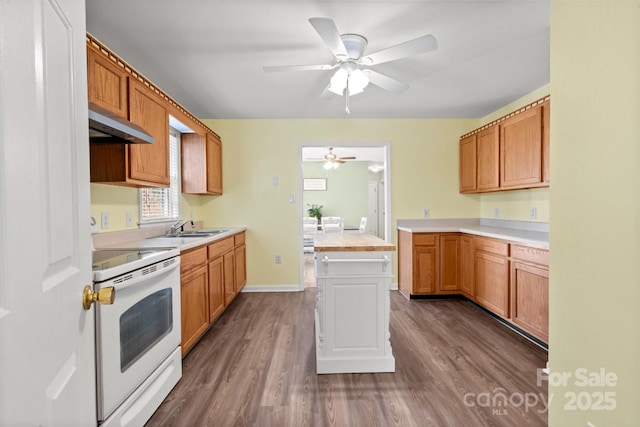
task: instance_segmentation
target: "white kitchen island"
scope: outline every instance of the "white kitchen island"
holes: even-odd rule
[[[395,250],[395,246],[373,235],[354,233],[332,233],[314,235],[314,247],[317,294],[315,318],[317,374],[380,372],[395,372],[395,360],[392,353],[389,329],[390,303],[389,291],[392,279],[391,254]]]

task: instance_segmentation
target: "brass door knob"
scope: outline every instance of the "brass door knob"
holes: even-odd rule
[[[100,290],[96,292],[92,290],[91,286],[87,285],[83,291],[83,309],[88,310],[94,302],[98,302],[99,304],[103,304],[110,305],[114,303],[115,297],[115,291],[114,287],[107,287]]]

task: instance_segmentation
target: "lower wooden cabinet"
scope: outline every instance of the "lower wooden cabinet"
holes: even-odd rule
[[[483,252],[476,252],[475,260],[476,274],[475,301],[496,314],[505,318],[509,316],[509,263],[508,259],[495,255]]]
[[[440,293],[457,293],[459,290],[459,284],[461,277],[461,236],[456,234],[439,235],[439,272],[438,289]]]
[[[208,266],[209,282],[208,290],[209,300],[209,323],[215,321],[224,310],[225,306],[224,293],[224,273],[222,257],[219,257],[209,262]]]
[[[463,235],[461,238],[461,269],[460,290],[463,295],[473,300],[475,299],[475,248],[473,236]]]
[[[405,296],[437,294],[450,294],[459,292],[458,282],[460,274],[460,233],[447,233],[443,234],[429,233],[415,233],[399,231],[398,238],[399,274],[399,289]]]
[[[549,325],[549,285],[548,254],[547,250],[518,245],[512,245],[511,284],[511,320],[515,325],[546,342],[548,341]]]
[[[245,232],[181,253],[181,307],[182,355],[186,354],[227,307],[246,283],[246,257]]]
[[[476,236],[463,233],[414,233],[398,230],[398,277],[399,291],[408,297],[436,295],[461,294],[540,340],[548,342],[548,264],[549,250],[498,239]]]
[[[224,284],[224,295],[225,305],[227,305],[234,299],[236,295],[235,280],[234,264],[235,254],[233,250],[232,250],[223,255]]]
[[[207,257],[206,248],[200,248],[181,253],[181,346],[183,355],[194,345],[209,326],[208,286]]]

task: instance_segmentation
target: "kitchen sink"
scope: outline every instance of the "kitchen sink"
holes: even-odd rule
[[[174,235],[165,235],[150,237],[150,239],[165,238],[201,238],[208,237],[223,233],[229,231],[229,229],[209,229],[211,230],[206,230],[188,231],[184,232]]]
[[[190,231],[181,233],[176,237],[202,237],[211,236],[229,231],[230,230],[224,229],[219,229],[215,230],[206,230]]]

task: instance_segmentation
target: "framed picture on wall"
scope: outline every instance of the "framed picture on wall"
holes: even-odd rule
[[[303,178],[303,190],[308,191],[325,191],[327,188],[326,178]]]

